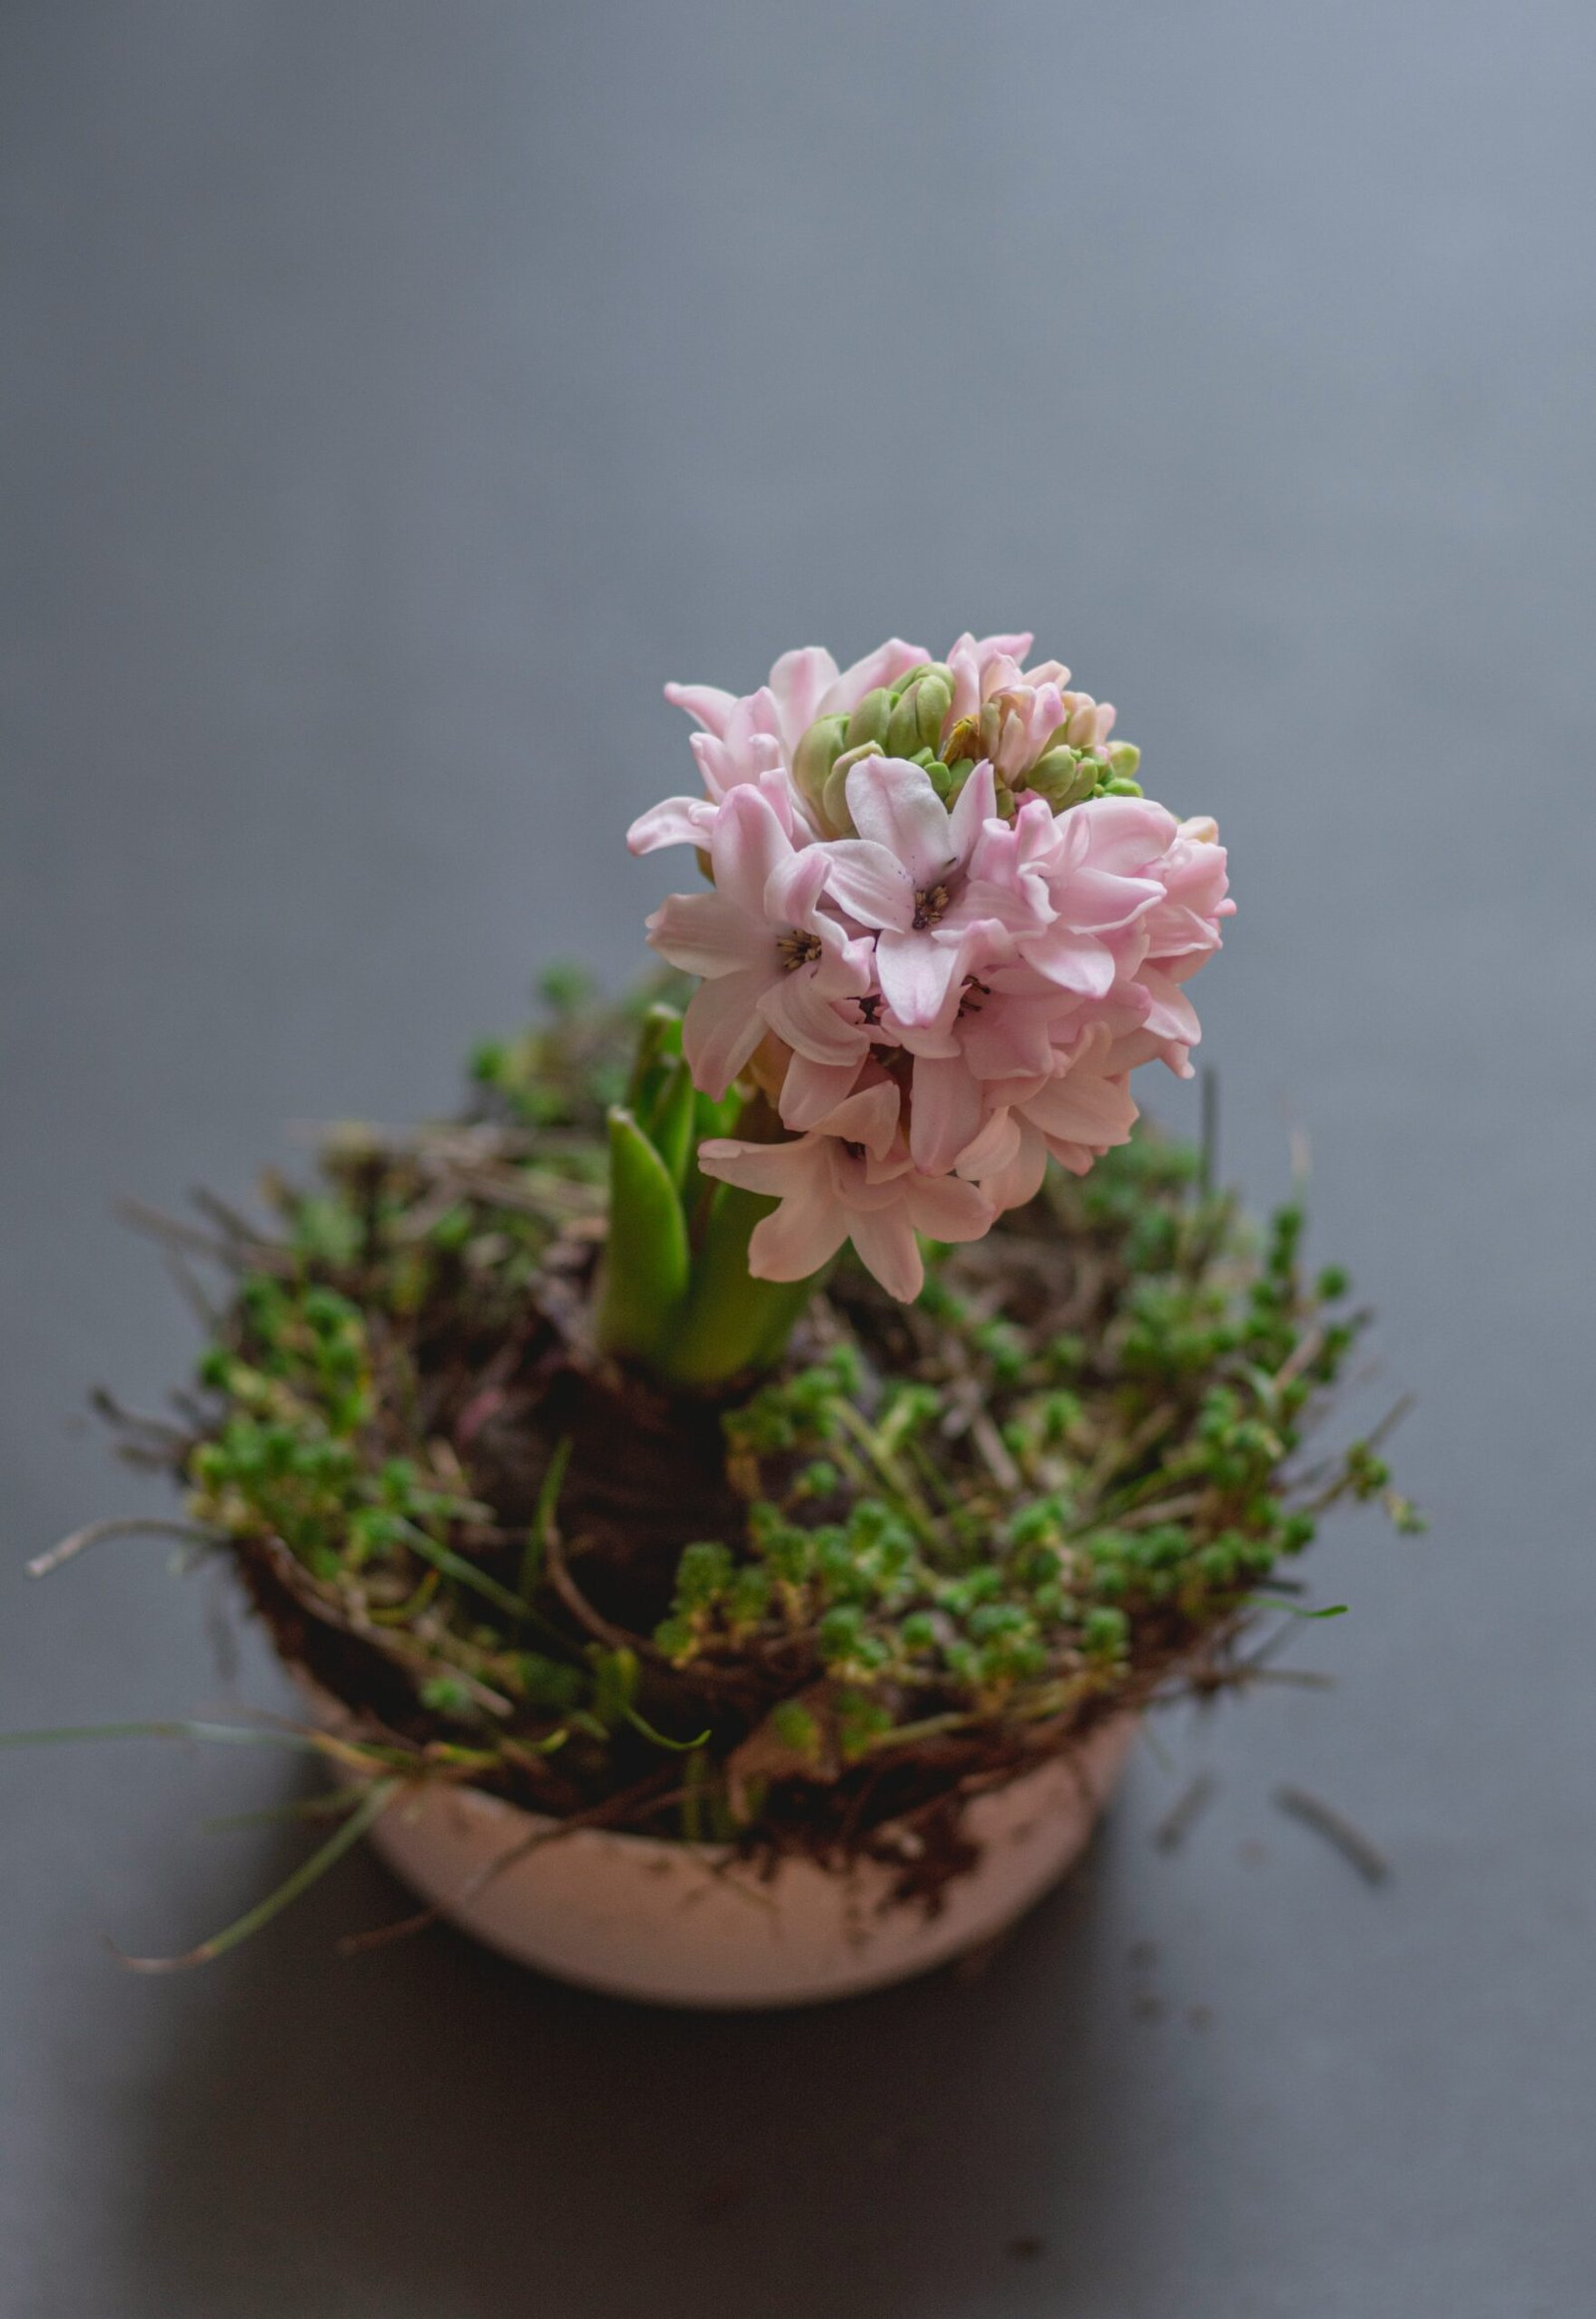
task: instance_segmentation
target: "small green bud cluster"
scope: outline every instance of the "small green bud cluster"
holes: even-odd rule
[[[793,762],[794,781],[822,838],[854,835],[846,789],[848,771],[865,757],[882,754],[922,765],[945,803],[954,803],[976,764],[985,758],[999,764],[1005,721],[1019,712],[1018,704],[1000,696],[985,704],[978,715],[952,722],[955,680],[949,667],[934,662],[911,669],[893,685],[868,692],[849,715],[827,715],[810,726],[798,743]],[[1095,795],[1141,795],[1136,777],[1141,754],[1134,744],[1094,740],[1095,706],[1085,695],[1067,695],[1069,709],[1038,759],[1010,782],[998,774],[998,807],[1009,819],[1026,796],[1041,797],[1056,814]]]

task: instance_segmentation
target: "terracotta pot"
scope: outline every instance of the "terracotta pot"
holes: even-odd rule
[[[1081,1852],[1118,1777],[1136,1725],[1128,1714],[1104,1723],[1078,1747],[972,1801],[965,1825],[982,1852],[978,1864],[949,1882],[939,1914],[891,1901],[892,1871],[869,1860],[832,1872],[802,1858],[783,1859],[768,1879],[724,1847],[586,1828],[534,1845],[493,1874],[494,1863],[558,1824],[476,1789],[425,1783],[396,1798],[372,1828],[372,1841],[394,1871],[447,1919],[503,1954],[566,1981],[621,1997],[667,2005],[719,2009],[789,2007],[857,1994],[930,1970],[987,1941],[1012,1923],[1061,1877]]]

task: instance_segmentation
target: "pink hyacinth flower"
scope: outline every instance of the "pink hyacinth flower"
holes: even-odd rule
[[[1080,1176],[1107,1150],[1127,1142],[1139,1110],[1129,1092],[1127,1073],[1116,1068],[1111,1035],[1104,1024],[1092,1023],[1074,1048],[1045,1079],[1012,1083],[993,1089],[1004,1101],[956,1163],[959,1175],[974,1181],[999,1212],[1026,1203],[1040,1189],[1048,1157]]]
[[[827,869],[819,848],[796,849],[777,809],[758,787],[734,789],[720,810],[708,845],[715,886],[711,892],[668,898],[647,922],[649,942],[672,966],[703,978],[683,1017],[683,1044],[696,1086],[719,1099],[769,1030],[817,1064],[859,1064],[869,1046],[868,1032],[838,1013],[833,1001],[858,996],[871,988],[870,949],[818,909]]]
[[[706,849],[723,801],[739,786],[758,786],[782,815],[789,835],[806,838],[814,836],[790,778],[793,753],[809,725],[820,716],[850,713],[869,690],[888,684],[930,658],[925,649],[894,637],[843,671],[824,647],[806,647],[784,654],[775,664],[766,685],[743,697],[713,687],[668,683],[665,698],[691,715],[701,728],[689,739],[704,787],[703,797],[671,796],[633,821],[627,833],[628,850],[640,856],[682,842]]]
[[[827,845],[830,894],[851,918],[877,932],[877,974],[884,999],[904,1024],[930,1024],[943,1009],[972,926],[988,915],[983,894],[967,892],[967,873],[986,821],[997,814],[992,766],[976,766],[951,813],[922,767],[904,760],[872,756],[853,766],[847,775],[847,805],[860,836]],[[1001,946],[1000,924],[992,939]]]
[[[849,1239],[865,1265],[890,1295],[906,1303],[918,1296],[925,1280],[917,1232],[948,1243],[982,1239],[996,1218],[996,1208],[976,1185],[951,1175],[932,1176],[915,1169],[899,1129],[900,1098],[896,1086],[884,1079],[855,1092],[808,1134],[774,1145],[713,1138],[699,1146],[699,1164],[708,1175],[779,1200],[779,1207],[756,1226],[749,1241],[749,1270],[757,1279],[802,1280],[823,1267]]]

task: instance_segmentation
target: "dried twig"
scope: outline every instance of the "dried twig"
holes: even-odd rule
[[[1158,1849],[1167,1853],[1177,1850],[1217,1791],[1217,1783],[1212,1774],[1204,1769],[1196,1774],[1155,1827],[1152,1840]]]
[[[36,1578],[44,1577],[95,1543],[117,1535],[166,1535],[208,1546],[219,1543],[213,1534],[198,1527],[160,1518],[111,1518],[90,1523],[66,1537],[44,1553],[30,1560],[26,1566],[27,1575]]]
[[[1273,1799],[1277,1806],[1324,1836],[1345,1856],[1369,1884],[1378,1886],[1390,1877],[1390,1863],[1376,1845],[1344,1815],[1312,1792],[1287,1783],[1276,1790]]]

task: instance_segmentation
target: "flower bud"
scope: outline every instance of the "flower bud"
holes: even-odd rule
[[[921,671],[902,693],[892,713],[886,732],[887,753],[900,758],[914,758],[922,748],[936,749],[952,700],[952,685],[940,675]]]
[[[856,834],[846,795],[847,775],[854,765],[866,758],[883,753],[880,744],[872,741],[847,751],[837,759],[826,779],[821,797],[819,817],[822,837],[844,837]]]
[[[886,687],[879,687],[864,695],[848,719],[845,745],[851,751],[871,741],[884,746],[894,707],[892,695]]]
[[[1045,799],[1056,814],[1089,796],[1095,786],[1098,768],[1094,760],[1080,758],[1067,745],[1051,748],[1023,778],[1030,789]]]
[[[793,777],[802,799],[812,811],[819,811],[827,777],[845,744],[846,715],[822,717],[810,725],[798,743],[793,757]]]
[[[1140,750],[1136,745],[1122,741],[1111,744],[1107,751],[1108,762],[1114,776],[1129,779],[1136,777],[1140,761]]]
[[[889,689],[895,701],[901,698],[906,691],[926,678],[934,677],[947,684],[951,695],[954,688],[953,673],[946,663],[927,661],[913,664],[897,678]]]

